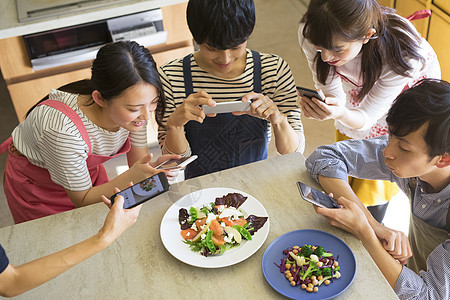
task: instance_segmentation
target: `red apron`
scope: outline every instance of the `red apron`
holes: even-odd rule
[[[54,183],[51,179],[49,172],[45,169],[34,165],[24,156],[19,156],[12,153],[10,147],[12,139],[11,137],[0,146],[0,153],[5,152],[7,148],[9,152],[6,163],[4,179],[4,189],[8,204],[14,219],[15,223],[19,223],[69,210],[76,208],[75,207],[62,186]],[[118,153],[113,156],[104,156],[92,154],[89,136],[81,119],[77,113],[64,103],[54,100],[45,100],[42,104],[52,107],[62,112],[72,120],[81,134],[89,149],[86,162],[88,167],[93,186],[101,185],[109,181],[103,162],[129,151],[131,147],[129,137]]]

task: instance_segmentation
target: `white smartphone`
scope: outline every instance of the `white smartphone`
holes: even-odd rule
[[[216,107],[212,107],[207,105],[202,105],[202,109],[204,110],[205,114],[222,113],[228,113],[233,112],[246,111],[250,110],[251,101],[246,102],[242,102],[241,100],[238,101],[220,102],[216,103]]]
[[[168,169],[179,168],[183,169],[190,163],[199,157],[197,155],[193,155],[193,156],[181,158],[182,159],[172,159],[164,162],[156,167],[156,169]]]
[[[311,98],[313,97],[318,99],[323,102],[325,101],[318,91],[302,87],[298,86],[297,85],[297,89],[301,96],[305,96],[309,98]]]
[[[307,201],[320,207],[331,208],[339,208],[339,206],[333,198],[328,195],[313,188],[312,187],[301,182],[297,182],[297,185],[299,189],[301,195],[303,199]]]

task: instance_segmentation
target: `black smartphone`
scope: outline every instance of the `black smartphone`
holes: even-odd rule
[[[303,199],[307,201],[320,207],[331,208],[339,208],[339,206],[336,202],[335,199],[326,194],[315,189],[310,186],[305,184],[301,182],[297,182],[297,185],[299,189],[301,195]]]
[[[323,102],[324,102],[324,100],[322,96],[320,95],[318,91],[302,87],[298,86],[297,85],[297,89],[301,96],[307,96],[305,97],[311,98],[313,97],[318,99]]]
[[[155,175],[144,180],[113,195],[111,198],[112,205],[114,202],[114,200],[117,195],[120,195],[124,197],[124,203],[123,208],[126,209],[132,208],[160,194],[169,190],[170,188],[167,178],[164,172],[160,172]]]
[[[199,157],[196,155],[192,155],[194,156],[179,158],[181,159],[172,159],[165,162],[164,162],[156,167],[158,169],[166,169],[179,168],[184,169],[187,165]]]

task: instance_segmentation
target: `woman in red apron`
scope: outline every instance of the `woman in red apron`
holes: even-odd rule
[[[27,117],[13,132],[11,137],[0,146],[0,153],[9,150],[5,171],[4,182],[5,194],[15,222],[22,222],[61,212],[100,201],[102,195],[109,197],[114,187],[125,188],[130,181],[138,182],[158,172],[152,166],[172,157],[162,157],[153,164],[149,164],[151,157],[148,153],[146,126],[152,112],[156,111],[156,120],[159,121],[165,108],[165,101],[156,65],[148,49],[133,42],[118,42],[101,47],[93,63],[91,79],[71,83],[51,92],[27,113]],[[115,157],[126,152],[130,169],[110,182],[102,162]]]
[[[303,17],[299,32],[300,45],[305,53],[312,73],[316,88],[321,89],[326,97],[325,102],[305,97],[301,100],[302,111],[306,117],[320,120],[335,119],[336,140],[371,138],[387,134],[388,128],[385,119],[387,113],[397,95],[423,78],[440,78],[440,67],[435,53],[426,40],[421,37],[409,20],[427,17],[422,10],[407,19],[395,14],[393,10],[382,7],[374,0],[346,0],[338,1],[326,0],[324,1],[311,1],[307,11]],[[377,221],[381,223],[385,214],[388,202],[399,190],[396,185],[386,181],[365,180],[350,177],[349,182],[356,195],[367,207]]]

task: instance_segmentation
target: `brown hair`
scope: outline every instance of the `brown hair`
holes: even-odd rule
[[[362,47],[361,70],[363,85],[358,95],[359,100],[363,98],[370,90],[381,75],[383,65],[389,65],[395,73],[404,76],[408,76],[407,72],[412,69],[408,59],[420,60],[424,63],[424,59],[418,52],[419,45],[421,38],[404,19],[394,13],[392,9],[380,6],[376,0],[311,0],[307,11],[300,22],[305,23],[302,34],[314,45],[330,50],[337,49],[333,42],[333,37],[349,41],[363,40],[371,27],[377,31],[374,36]],[[323,62],[319,52],[315,58],[316,73],[320,82],[324,85],[331,70],[334,74],[335,67]]]

